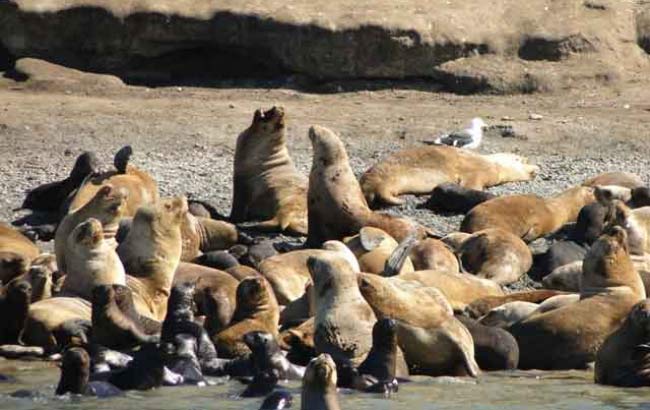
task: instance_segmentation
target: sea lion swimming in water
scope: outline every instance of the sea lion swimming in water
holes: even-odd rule
[[[83,348],[78,347],[74,347],[67,350],[63,355],[61,366],[61,376],[55,394],[60,395],[69,393],[74,394],[102,397],[110,397],[122,395],[122,391],[110,383],[103,381],[90,381],[90,369],[91,361],[89,355]]]
[[[335,363],[329,355],[325,353],[311,360],[306,370],[303,380],[301,398],[301,410],[340,410],[337,394],[337,371]]]

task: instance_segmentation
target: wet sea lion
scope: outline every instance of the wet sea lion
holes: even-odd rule
[[[263,331],[271,334],[276,338],[278,334],[279,318],[279,307],[271,286],[263,277],[253,277],[246,279],[239,283],[237,290],[237,299],[235,311],[230,325],[212,338],[219,349],[220,356],[228,358],[237,357],[250,353],[250,349],[246,345],[243,339],[244,335],[252,331]]]
[[[427,238],[416,243],[413,247],[409,255],[413,264],[414,270],[428,270],[441,271],[451,273],[456,273],[460,271],[459,266],[458,259],[449,246],[440,240],[431,238]]]
[[[522,321],[515,324],[508,329],[517,340],[520,348],[520,360],[519,367],[523,369],[561,369],[584,368],[588,362],[593,361],[599,348],[610,333],[617,329],[635,304],[646,297],[643,284],[630,259],[625,231],[619,227],[613,227],[594,243],[584,260],[581,284],[580,301],[543,313],[533,315]]]
[[[594,377],[596,383],[600,384],[627,387],[633,387],[650,386],[650,374],[648,370],[650,365],[650,332],[650,299],[645,299],[634,306],[621,326],[607,337],[598,351],[596,357]]]
[[[139,209],[133,220],[133,225],[127,236],[117,249],[118,254],[124,265],[127,274],[127,285],[132,291],[137,310],[142,315],[147,316],[158,321],[164,320],[167,308],[167,299],[170,293],[175,272],[179,264],[182,249],[181,226],[183,216],[187,211],[187,202],[183,196],[162,201],[154,206],[145,206]]]
[[[471,334],[474,342],[475,356],[476,361],[481,370],[489,371],[500,370],[509,370],[516,369],[519,361],[519,348],[515,339],[510,333],[503,329],[486,326],[469,318],[462,316],[457,316],[457,318],[468,330]]]
[[[0,345],[5,344],[18,344],[19,337],[25,325],[31,299],[32,288],[30,284],[25,281],[15,280],[9,283],[5,293],[0,299],[0,311],[2,314],[0,321]]]
[[[109,348],[121,350],[131,348],[143,343],[149,343],[158,341],[159,337],[145,334],[140,325],[132,318],[126,315],[118,306],[115,299],[115,292],[113,286],[104,284],[95,286],[92,292],[92,329],[91,338],[92,342]]]
[[[608,185],[615,185],[629,188],[631,189],[644,186],[643,180],[638,175],[627,172],[606,172],[585,180],[582,184],[584,186],[588,186],[592,187]]]
[[[381,274],[386,268],[386,263],[392,254],[399,245],[397,241],[381,229],[372,227],[362,227],[358,234],[344,239],[343,241],[352,252],[358,260],[360,271],[377,274]],[[415,269],[410,259],[407,256],[398,272],[411,272]]]
[[[313,152],[312,166],[309,179],[308,200],[308,235],[306,246],[317,247],[327,240],[338,240],[357,233],[364,226],[379,227],[399,242],[415,232],[420,239],[426,235],[425,229],[411,220],[383,213],[374,212],[369,208],[356,178],[350,166],[346,149],[338,136],[328,129],[320,126],[312,126],[309,131]]]
[[[73,168],[67,178],[61,180],[43,184],[29,191],[20,208],[21,209],[29,209],[33,211],[48,212],[56,213],[60,212],[63,205],[72,192],[79,188],[85,179],[89,176],[99,172],[99,162],[96,156],[93,152],[86,151],[79,155],[76,160]]]
[[[272,334],[260,331],[255,331],[245,334],[243,340],[251,351],[251,355],[248,359],[251,365],[253,374],[256,374],[267,371],[272,370],[276,371],[279,379],[284,380],[298,380],[303,378],[305,370],[304,367],[292,364],[284,355],[279,347],[275,338]]]
[[[165,361],[166,367],[172,372],[181,376],[183,384],[200,385],[204,386],[206,383],[197,355],[197,341],[191,334],[179,333],[174,336],[170,342],[165,342],[165,346],[162,348],[166,350]]]
[[[154,179],[146,172],[132,165],[125,165],[126,169],[106,172],[88,179],[84,183],[77,191],[70,201],[68,208],[71,212],[82,207],[95,196],[97,192],[107,185],[110,185],[119,190],[123,190],[127,196],[124,208],[124,216],[133,217],[140,206],[155,204],[159,198],[158,188]],[[117,166],[124,167],[125,160],[128,163],[128,157],[122,157],[115,160]],[[123,154],[126,151],[120,150],[117,155]]]
[[[496,197],[496,195],[489,192],[464,187],[455,183],[447,182],[436,186],[433,190],[429,199],[419,207],[429,209],[437,213],[452,214],[464,214],[468,212],[477,205],[488,200]]]
[[[363,192],[369,204],[381,203],[391,205],[399,205],[405,201],[398,196],[405,194],[423,195],[431,193],[438,185],[452,181],[465,188],[481,190],[487,187],[515,181],[528,181],[534,178],[539,170],[538,166],[529,165],[526,158],[514,154],[502,153],[487,155],[481,155],[453,147],[441,146],[411,148],[394,153],[365,172],[360,181]]]
[[[593,189],[589,187],[573,187],[561,193],[549,198],[544,198],[530,194],[501,196],[484,202],[476,206],[466,215],[461,224],[460,231],[471,233],[490,228],[499,228],[512,233],[527,242],[557,231],[567,223],[575,221],[582,207],[594,201]]]
[[[94,289],[96,285],[126,284],[126,277],[123,265],[116,252],[114,244],[104,238],[104,231],[99,220],[90,218],[76,227],[68,236],[67,240],[65,257],[67,272],[61,291],[62,296],[75,296],[90,300]]]
[[[517,281],[531,268],[533,261],[531,252],[527,245],[518,237],[507,231],[499,229],[486,229],[475,233],[463,242],[459,251],[459,257],[464,269],[478,277],[492,280],[501,285],[506,285]]]
[[[336,361],[344,362],[351,361],[356,367],[363,361],[371,348],[372,342],[372,328],[376,320],[375,314],[360,292],[357,282],[357,275],[343,257],[334,254],[309,257],[307,263],[314,287],[316,315],[315,320],[314,341],[317,352],[330,354]]]
[[[359,374],[372,376],[380,383],[391,383],[396,380],[397,372],[398,341],[397,338],[397,323],[392,319],[388,318],[384,318],[378,320],[373,327],[372,338],[372,347],[366,359],[359,365],[358,370]]]
[[[147,343],[134,353],[133,360],[129,362],[126,368],[122,371],[112,373],[107,381],[122,390],[147,390],[162,386],[165,378],[165,353],[157,344],[151,343]]]
[[[291,408],[293,403],[293,398],[290,392],[284,390],[280,390],[270,393],[264,400],[259,410],[281,410]]]
[[[64,354],[61,365],[61,375],[55,393],[56,395],[71,394],[85,395],[101,397],[108,397],[117,396],[122,394],[121,390],[109,383],[102,381],[90,381],[90,370],[91,360],[87,352],[83,348],[77,347],[68,349]]]
[[[337,395],[337,372],[335,363],[331,356],[327,354],[321,354],[310,361],[303,378],[301,398],[301,410],[340,410]]]
[[[40,253],[39,248],[31,241],[17,230],[6,224],[0,222],[0,281],[6,284],[12,279],[26,273],[32,261],[38,257]]]
[[[237,139],[234,162],[233,185],[233,200],[230,218],[235,223],[254,220],[259,221],[254,227],[273,230],[286,231],[302,235],[307,234],[307,205],[306,201],[307,179],[298,173],[289,154],[286,144],[285,114],[281,107],[274,107],[267,111],[256,110],[250,127],[240,134]]]
[[[117,189],[111,185],[106,185],[97,191],[95,196],[82,207],[73,210],[62,219],[56,231],[54,247],[58,267],[60,271],[67,272],[67,266],[66,255],[69,235],[77,226],[91,218],[94,218],[101,222],[105,239],[109,240],[113,240],[120,220],[124,214],[126,201],[126,195],[124,191]]]

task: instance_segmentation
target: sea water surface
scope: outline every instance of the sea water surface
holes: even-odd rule
[[[339,394],[341,410],[377,410],[400,409],[412,410],[463,409],[499,410],[518,409],[524,410],[545,409],[561,410],[650,409],[650,388],[629,389],[599,386],[593,383],[593,373],[585,371],[572,371],[562,372],[515,371],[485,373],[475,380],[463,378],[430,378],[416,377],[413,382],[400,384],[399,392],[389,398],[373,394],[365,394],[343,390]],[[16,379],[0,383],[0,409],[25,410],[29,409],[94,410],[191,410],[208,409],[231,410],[237,409],[257,410],[263,399],[242,399],[237,396],[245,388],[238,382],[215,379],[218,385],[206,387],[165,387],[145,392],[129,392],[123,397],[104,399],[80,397],[54,397],[54,391],[60,370],[53,364],[2,360],[0,364],[0,373]],[[300,409],[300,383],[294,382],[284,386],[295,395],[293,409]],[[36,395],[26,398],[14,398],[9,394],[22,389],[32,390]]]

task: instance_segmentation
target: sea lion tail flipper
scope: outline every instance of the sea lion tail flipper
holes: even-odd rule
[[[133,149],[130,145],[126,145],[117,152],[114,157],[114,165],[119,174],[125,174],[127,170],[128,163],[130,158],[133,153]]]
[[[417,242],[417,233],[414,232],[408,235],[395,249],[387,259],[381,276],[388,277],[398,275],[411,251]]]

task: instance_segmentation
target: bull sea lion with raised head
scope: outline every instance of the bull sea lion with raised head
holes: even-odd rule
[[[307,234],[307,206],[306,202],[307,182],[306,178],[297,172],[286,146],[285,111],[280,107],[274,107],[267,111],[256,110],[254,116],[252,125],[238,136],[235,153],[234,168],[233,200],[230,218],[235,223],[254,220],[262,221],[251,226],[260,229],[285,231],[302,235]]]

